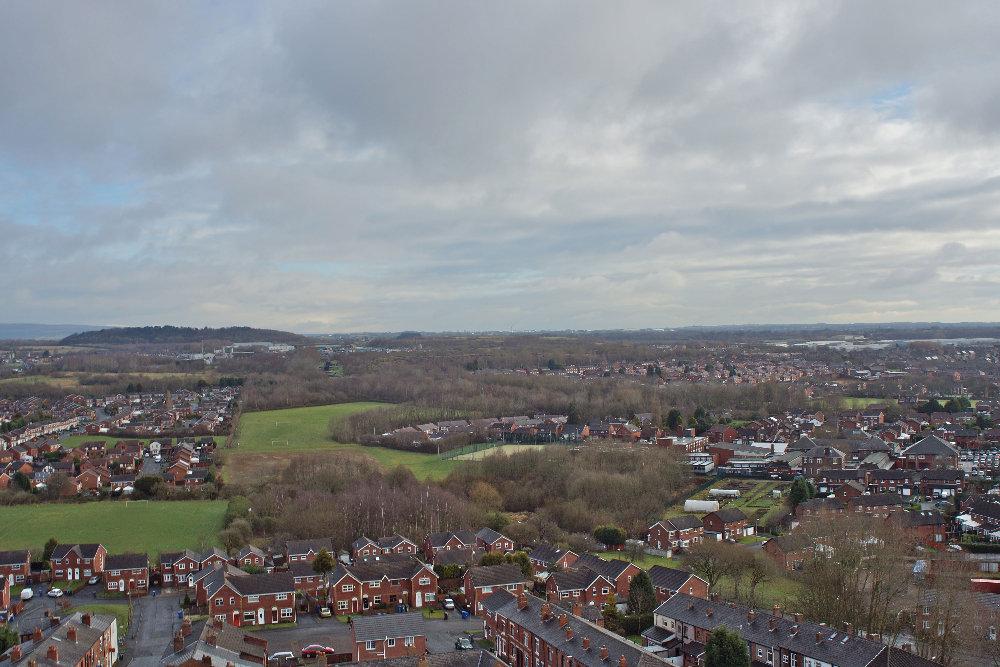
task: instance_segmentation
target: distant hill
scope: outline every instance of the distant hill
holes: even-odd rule
[[[62,338],[61,345],[117,345],[140,344],[175,344],[194,343],[206,341],[226,341],[236,343],[257,342],[302,343],[307,340],[301,335],[281,331],[248,327],[200,328],[168,326],[157,326],[110,328],[78,333]]]
[[[49,324],[27,323],[0,323],[0,340],[57,340],[76,333],[101,329],[102,326],[73,324]]]

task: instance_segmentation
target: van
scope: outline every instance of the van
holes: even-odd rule
[[[33,590],[29,587],[25,587],[20,594],[20,600],[25,601],[32,599],[34,594],[33,595]]]

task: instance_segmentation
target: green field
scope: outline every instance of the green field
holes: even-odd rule
[[[100,542],[112,553],[131,551],[147,552],[152,560],[161,552],[187,548],[200,549],[217,545],[217,533],[221,528],[227,504],[223,501],[105,501],[74,504],[55,503],[0,507],[0,543],[3,549],[30,548],[38,554],[45,542],[52,537],[63,543]]]
[[[889,398],[853,397],[842,397],[840,400],[841,406],[846,409],[864,409],[872,405],[897,405],[897,400]]]
[[[653,555],[645,553],[642,556],[631,562],[642,569],[647,570],[655,565],[678,569],[684,569],[679,559]],[[605,560],[611,560],[616,559],[630,561],[627,553],[623,551],[611,551],[609,552],[594,552],[595,555]]]
[[[387,469],[401,465],[411,469],[419,479],[442,479],[458,464],[454,461],[439,459],[436,455],[334,442],[329,433],[330,419],[343,418],[360,411],[375,408],[382,404],[370,402],[349,403],[245,413],[241,417],[237,441],[237,449],[227,452],[223,474],[233,481],[253,480],[276,465],[287,464],[290,455],[324,452],[358,452],[370,456]]]

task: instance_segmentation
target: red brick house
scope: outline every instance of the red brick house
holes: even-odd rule
[[[693,545],[702,541],[704,537],[704,527],[703,522],[693,515],[684,515],[660,521],[649,528],[647,534],[647,542],[650,547],[661,550],[683,551]]]
[[[945,468],[954,469],[958,468],[958,450],[950,444],[935,435],[929,435],[902,451],[894,467],[917,470],[936,468]]]
[[[591,554],[584,554],[579,557],[574,566],[576,568],[587,568],[605,577],[614,586],[614,591],[620,600],[628,597],[629,586],[633,577],[641,571],[636,565],[619,559],[604,560]]]
[[[240,550],[237,554],[230,559],[230,563],[239,568],[255,568],[260,570],[264,570],[271,567],[270,560],[265,553],[256,547],[249,545]]]
[[[285,564],[289,565],[292,563],[305,561],[312,562],[321,550],[325,550],[333,556],[337,555],[332,538],[318,538],[320,539],[300,540],[290,540],[285,543]]]
[[[10,578],[12,585],[21,585],[29,581],[31,577],[31,555],[29,550],[0,551],[0,575]]]
[[[144,595],[148,592],[149,572],[149,564],[148,557],[145,553],[139,554],[133,554],[110,555],[106,558],[103,579],[105,590],[136,595]]]
[[[466,572],[464,578],[464,588],[466,600],[475,615],[479,615],[482,611],[482,603],[491,595],[500,590],[506,590],[516,595],[521,594],[530,583],[530,578],[526,577],[518,566],[511,564],[498,564],[500,565],[471,567]]]
[[[657,601],[662,602],[677,592],[681,592],[695,597],[708,598],[708,583],[703,579],[689,572],[659,565],[655,565],[650,568],[648,573],[654,588]]]
[[[419,549],[415,543],[401,535],[393,535],[375,540],[362,536],[352,544],[352,558],[357,559],[385,555],[416,555]]]
[[[393,659],[409,656],[422,656],[427,652],[425,622],[421,612],[352,617],[351,628],[354,647],[353,652],[353,661],[358,662]]]
[[[315,571],[311,562],[300,562],[290,564],[288,570],[293,578],[295,590],[305,592],[315,596],[326,584],[324,575]]]
[[[902,521],[902,525],[918,538],[924,546],[941,548],[947,544],[947,523],[941,513],[936,510],[925,511],[906,511],[897,515]]]
[[[160,557],[160,572],[162,585],[166,587],[191,586],[194,576],[200,571],[206,568],[212,568],[228,564],[229,560],[225,553],[216,547],[204,553],[199,553],[189,550],[178,552],[163,553]]]
[[[438,577],[431,568],[412,557],[398,557],[372,561],[362,561],[349,566],[339,563],[329,577],[330,586],[328,593],[330,603],[338,613],[358,614],[372,608],[392,607],[399,602],[415,608],[421,608],[427,603],[436,600]]]
[[[532,564],[533,572],[537,575],[543,572],[565,569],[572,566],[579,557],[574,551],[560,549],[547,544],[542,543],[534,547],[528,555]]]
[[[606,603],[610,595],[615,595],[615,586],[608,578],[588,568],[581,568],[552,572],[545,582],[546,599],[552,602],[572,602],[587,606],[591,605],[600,606]]]
[[[754,529],[749,524],[749,519],[741,510],[733,508],[723,508],[703,516],[702,521],[705,533],[716,533],[723,539],[736,541],[745,536],[753,534]]]
[[[768,539],[762,546],[763,552],[784,571],[800,571],[814,554],[815,550],[811,539],[800,533],[791,533],[791,534]]]
[[[211,618],[227,622],[237,627],[270,625],[296,622],[296,613],[293,577],[286,573],[236,576],[223,576],[221,583],[207,590],[209,614]]]
[[[5,611],[9,609],[11,605],[11,581],[9,575],[0,575],[0,611]]]
[[[56,625],[43,630],[37,626],[28,640],[9,649],[7,665],[57,665],[61,667],[92,667],[96,665],[113,665],[119,657],[118,629],[117,618],[113,615],[103,615],[77,612]]]
[[[514,551],[514,544],[511,539],[492,529],[484,527],[477,532],[475,545],[485,551],[490,552],[508,553]]]
[[[105,568],[106,550],[101,544],[88,544],[66,545],[59,544],[54,548],[50,560],[50,567],[54,581],[66,581],[85,580],[93,576],[102,574]]]
[[[424,554],[429,561],[434,562],[434,557],[437,552],[461,549],[475,549],[477,546],[477,539],[476,534],[468,530],[462,530],[461,531],[430,533],[425,539],[423,546]]]

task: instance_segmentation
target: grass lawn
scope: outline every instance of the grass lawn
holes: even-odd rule
[[[52,537],[63,543],[101,542],[112,555],[128,551],[147,552],[152,561],[161,552],[187,548],[200,549],[217,545],[217,533],[221,528],[227,502],[216,501],[108,501],[66,504],[58,503],[0,507],[0,543],[7,549],[31,548],[34,553],[40,553],[45,542]]]
[[[897,399],[887,398],[855,397],[842,397],[840,400],[841,406],[845,409],[863,409],[873,405],[897,405]]]
[[[454,461],[440,459],[435,455],[335,442],[329,434],[330,419],[343,418],[360,411],[379,407],[380,403],[358,402],[247,413],[242,415],[239,427],[238,448],[225,453],[223,476],[235,481],[256,479],[261,474],[287,464],[289,455],[323,452],[356,452],[371,456],[386,469],[401,465],[411,469],[419,479],[442,479],[458,464]]]
[[[647,570],[653,566],[658,565],[673,568],[686,569],[681,567],[681,563],[679,559],[647,554],[643,554],[642,557],[635,560],[634,564],[643,569]],[[618,559],[626,561],[629,560],[625,552],[613,552],[594,552],[595,555],[605,560]]]
[[[444,620],[444,610],[440,609],[433,609],[428,607],[424,607],[422,611],[425,619],[435,619]]]
[[[128,604],[84,604],[75,606],[68,610],[68,614],[79,612],[84,613],[89,612],[93,614],[117,616],[118,621],[118,637],[126,637],[130,621]]]
[[[758,587],[757,592],[761,599],[761,608],[767,609],[776,604],[780,605],[789,611],[794,611],[802,585],[800,582],[783,575],[780,575],[770,581],[763,583]],[[733,588],[732,580],[728,577],[723,577],[714,590],[727,599],[732,596]],[[745,581],[740,589],[743,590],[746,586]]]
[[[86,584],[86,582],[81,580],[75,580],[73,581],[56,581],[52,582],[51,587],[74,593],[83,588]]]

